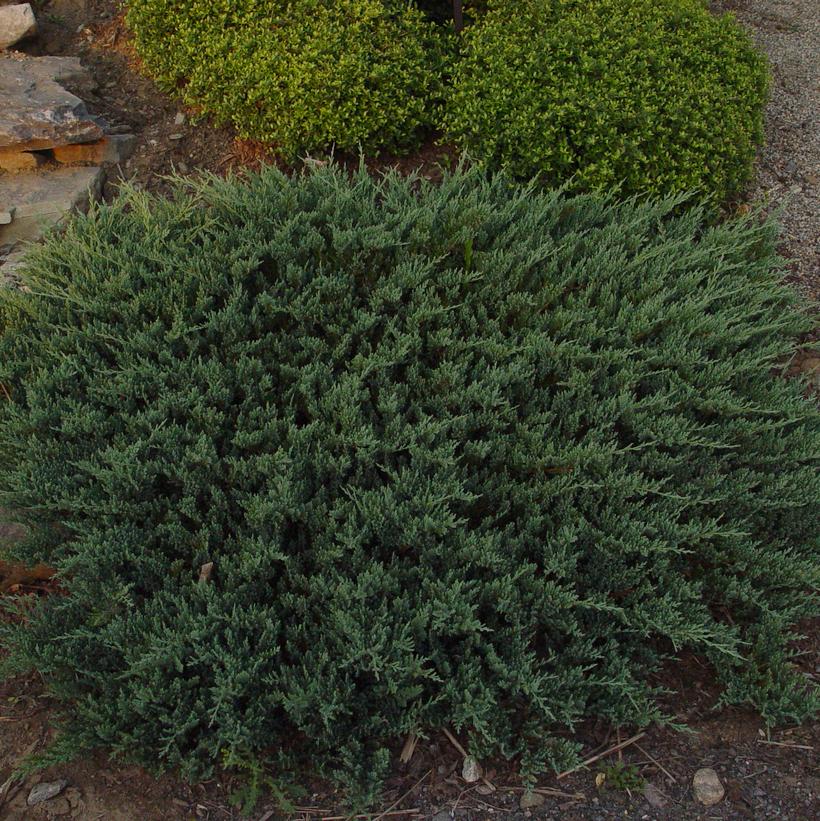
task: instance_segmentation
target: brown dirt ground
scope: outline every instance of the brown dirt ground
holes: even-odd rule
[[[767,735],[758,716],[742,710],[711,711],[716,696],[706,664],[692,656],[664,674],[664,681],[679,694],[667,707],[695,731],[685,735],[653,727],[639,741],[562,780],[545,776],[538,787],[564,794],[548,794],[540,808],[520,810],[521,785],[511,765],[485,763],[496,792],[488,793],[460,780],[461,756],[446,737],[438,733],[419,743],[409,765],[398,762],[384,794],[382,811],[398,818],[475,819],[562,819],[566,821],[603,821],[607,819],[815,819],[820,817],[820,725],[784,728]],[[179,107],[139,73],[116,0],[52,0],[36,3],[41,36],[25,48],[31,53],[78,55],[91,70],[99,85],[96,95],[84,95],[92,111],[103,115],[112,125],[127,127],[139,137],[137,150],[120,174],[150,190],[165,191],[165,175],[203,170],[221,173],[269,159],[265,147],[236,139],[233,130],[190,117],[182,127],[173,123]],[[55,709],[37,676],[25,676],[0,683],[0,819],[45,819],[54,817],[144,821],[240,818],[227,801],[231,788],[230,776],[191,786],[169,776],[153,777],[140,768],[110,761],[104,753],[82,757],[70,764],[55,766],[19,782],[7,779],[22,757],[43,749],[54,735]],[[767,149],[761,159],[760,180],[777,182],[802,197],[794,208],[817,207],[817,178],[799,151],[799,135],[788,134],[795,161]],[[793,267],[797,287],[811,295],[818,295],[817,237],[806,236],[804,225],[817,225],[817,212],[788,217],[785,254],[796,261]],[[776,63],[774,100],[769,113],[770,146],[776,148],[777,130],[784,130],[783,111],[800,107],[800,84],[789,70],[794,61],[782,60]],[[731,0],[731,6],[776,59],[782,52],[767,33],[780,0]],[[435,177],[439,164],[452,162],[454,152],[432,142],[410,158],[382,157],[370,162],[375,168],[394,164]],[[622,759],[656,789],[650,802],[645,792],[596,786],[596,775]],[[317,819],[344,813],[339,796],[319,785],[309,785],[303,809],[292,814],[292,819]],[[726,787],[726,797],[714,807],[704,808],[694,801],[690,787],[695,770],[711,765]],[[576,733],[590,757],[606,750],[631,733],[589,724]],[[798,49],[806,30],[800,19],[801,9],[811,16],[812,0],[790,0],[776,18],[790,21],[775,30],[797,39],[785,51]],[[820,637],[815,623],[806,625],[800,664],[807,677],[820,681]],[[25,804],[33,783],[65,778],[69,784],[62,796],[32,809]],[[260,821],[279,816],[274,805],[262,802],[249,817]],[[14,595],[48,595],[47,583],[16,587]],[[105,193],[112,195],[118,177],[114,173]],[[797,98],[784,110],[782,94]]]

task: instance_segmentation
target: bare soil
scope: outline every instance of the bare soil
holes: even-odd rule
[[[652,727],[637,741],[560,780],[553,776],[542,778],[544,804],[523,811],[519,804],[523,791],[513,766],[483,762],[493,790],[461,780],[461,754],[441,732],[419,742],[408,764],[399,761],[402,740],[397,741],[395,773],[386,786],[378,818],[490,819],[562,819],[566,821],[603,821],[607,819],[815,819],[820,817],[820,725],[784,728],[769,735],[756,715],[742,710],[712,711],[716,697],[709,668],[694,656],[665,672],[664,680],[677,694],[667,707],[693,730],[685,734]],[[84,96],[91,110],[139,137],[133,158],[111,178],[105,194],[112,195],[119,180],[124,178],[155,192],[165,191],[167,174],[206,171],[220,173],[272,160],[266,147],[237,139],[231,127],[218,127],[188,111],[184,125],[174,123],[181,108],[140,73],[116,0],[53,0],[35,3],[42,34],[25,49],[33,54],[78,55],[97,79],[98,93]],[[260,821],[284,815],[264,800],[246,817],[228,803],[233,784],[230,776],[191,786],[168,775],[155,777],[142,769],[109,760],[103,751],[16,781],[9,777],[23,758],[45,748],[56,732],[57,710],[35,675],[0,683],[0,819],[45,819],[57,817],[125,821],[251,818]],[[720,7],[734,11],[770,56],[775,82],[767,122],[768,145],[761,154],[757,181],[749,190],[749,201],[767,198],[770,207],[782,208],[785,253],[796,288],[815,299],[820,295],[820,20],[814,0],[723,0]],[[393,164],[434,178],[455,152],[432,141],[420,152],[405,158],[383,156],[369,162],[374,168]],[[318,784],[310,784],[293,819],[316,819],[344,815],[342,797]],[[713,766],[727,791],[723,800],[708,809],[694,801],[691,784],[696,769]],[[605,752],[634,732],[589,724],[576,733],[589,757]],[[817,622],[806,625],[800,665],[807,678],[820,680],[820,640]],[[25,801],[34,783],[66,778],[68,786],[59,797],[32,808]],[[10,595],[35,596],[51,594],[48,583],[17,584]],[[651,787],[616,782],[619,764]]]

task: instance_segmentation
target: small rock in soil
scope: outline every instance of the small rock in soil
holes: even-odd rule
[[[723,799],[725,792],[724,788],[715,770],[711,768],[701,768],[695,774],[693,780],[693,790],[696,800],[705,806],[713,806]]]
[[[185,124],[186,120],[186,115],[182,112],[178,112],[175,117],[174,122],[174,126],[181,126]]]
[[[61,779],[53,782],[42,782],[34,786],[31,790],[28,797],[27,802],[30,807],[52,799],[59,795],[66,787],[68,783],[66,779]]]
[[[527,810],[536,808],[544,804],[545,800],[544,796],[538,793],[528,792],[524,792],[520,798],[519,805],[522,810]]]
[[[462,778],[468,783],[473,783],[479,780],[482,775],[482,770],[480,765],[473,756],[467,756],[464,760],[462,770]]]
[[[24,39],[36,34],[37,28],[35,16],[30,3],[0,7],[0,50],[4,50]]]

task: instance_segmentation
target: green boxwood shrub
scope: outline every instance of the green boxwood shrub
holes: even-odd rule
[[[169,202],[134,192],[77,220],[31,255],[25,275],[31,292],[4,296],[14,322],[0,336],[0,379],[10,396],[0,403],[0,506],[17,511],[32,533],[14,555],[58,567],[65,593],[37,600],[0,638],[11,654],[7,670],[35,668],[67,708],[63,752],[102,746],[138,761],[201,778],[220,762],[268,762],[280,774],[316,770],[347,785],[370,786],[386,771],[389,745],[409,733],[453,727],[478,756],[520,756],[525,775],[576,760],[567,730],[586,717],[641,725],[664,718],[655,670],[686,650],[712,663],[727,702],[753,704],[769,719],[799,720],[817,709],[817,695],[790,662],[791,625],[817,611],[820,417],[797,383],[773,375],[808,324],[781,278],[773,225],[752,218],[703,229],[699,210],[681,213],[679,198],[646,203],[513,187],[506,179],[458,169],[436,188],[417,179],[350,177],[332,166],[291,180],[270,169],[244,182],[213,180],[180,188]]]
[[[414,145],[437,118],[447,35],[412,4],[386,0],[215,0],[130,0],[127,20],[134,33],[137,52],[163,89],[181,94],[184,101],[235,125],[242,136],[271,142],[282,157],[292,159],[299,153],[336,146],[347,149],[382,147],[399,149]]]
[[[624,192],[661,193],[698,189],[720,201],[737,192],[749,176],[757,145],[762,139],[762,117],[767,94],[767,71],[764,59],[731,16],[713,16],[700,0],[505,0],[490,0],[488,13],[465,31],[464,53],[457,66],[444,113],[445,131],[460,145],[491,166],[504,165],[522,178],[540,174],[551,183],[572,178],[580,189],[603,189],[619,185]]]

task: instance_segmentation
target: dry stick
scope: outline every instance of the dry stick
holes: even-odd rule
[[[758,743],[790,748],[792,748],[813,751],[815,747],[808,745],[804,745],[787,742],[780,742],[772,740],[768,740],[758,739]]]
[[[536,787],[530,790],[523,787],[515,787],[510,786],[501,788],[501,792],[528,792],[575,800],[584,800],[585,796],[581,793],[570,793],[553,788],[545,787]]]
[[[378,821],[388,815],[392,814],[391,811],[414,791],[433,771],[431,768],[408,790],[388,807],[386,811],[377,816],[373,821]]]
[[[442,728],[444,733],[455,748],[464,758],[469,757],[465,749],[447,728]],[[481,781],[494,792],[497,788],[486,777],[482,776]]]
[[[379,816],[375,816],[371,814],[362,814],[350,816],[348,815],[326,816],[321,816],[321,821],[350,821],[350,819],[370,819],[373,821],[378,818],[390,817],[408,815],[421,815],[419,807],[405,810],[395,810],[386,812]]]
[[[622,742],[621,742],[597,755],[591,757],[572,769],[563,772],[557,775],[557,779],[559,780],[583,768],[596,761],[622,749],[636,742],[645,736],[647,732],[641,732]]]
[[[405,764],[409,762],[413,755],[419,739],[417,735],[411,732],[407,737],[400,755],[400,760]]]
[[[676,778],[656,759],[636,742],[635,746],[670,779],[672,783],[677,783]]]

